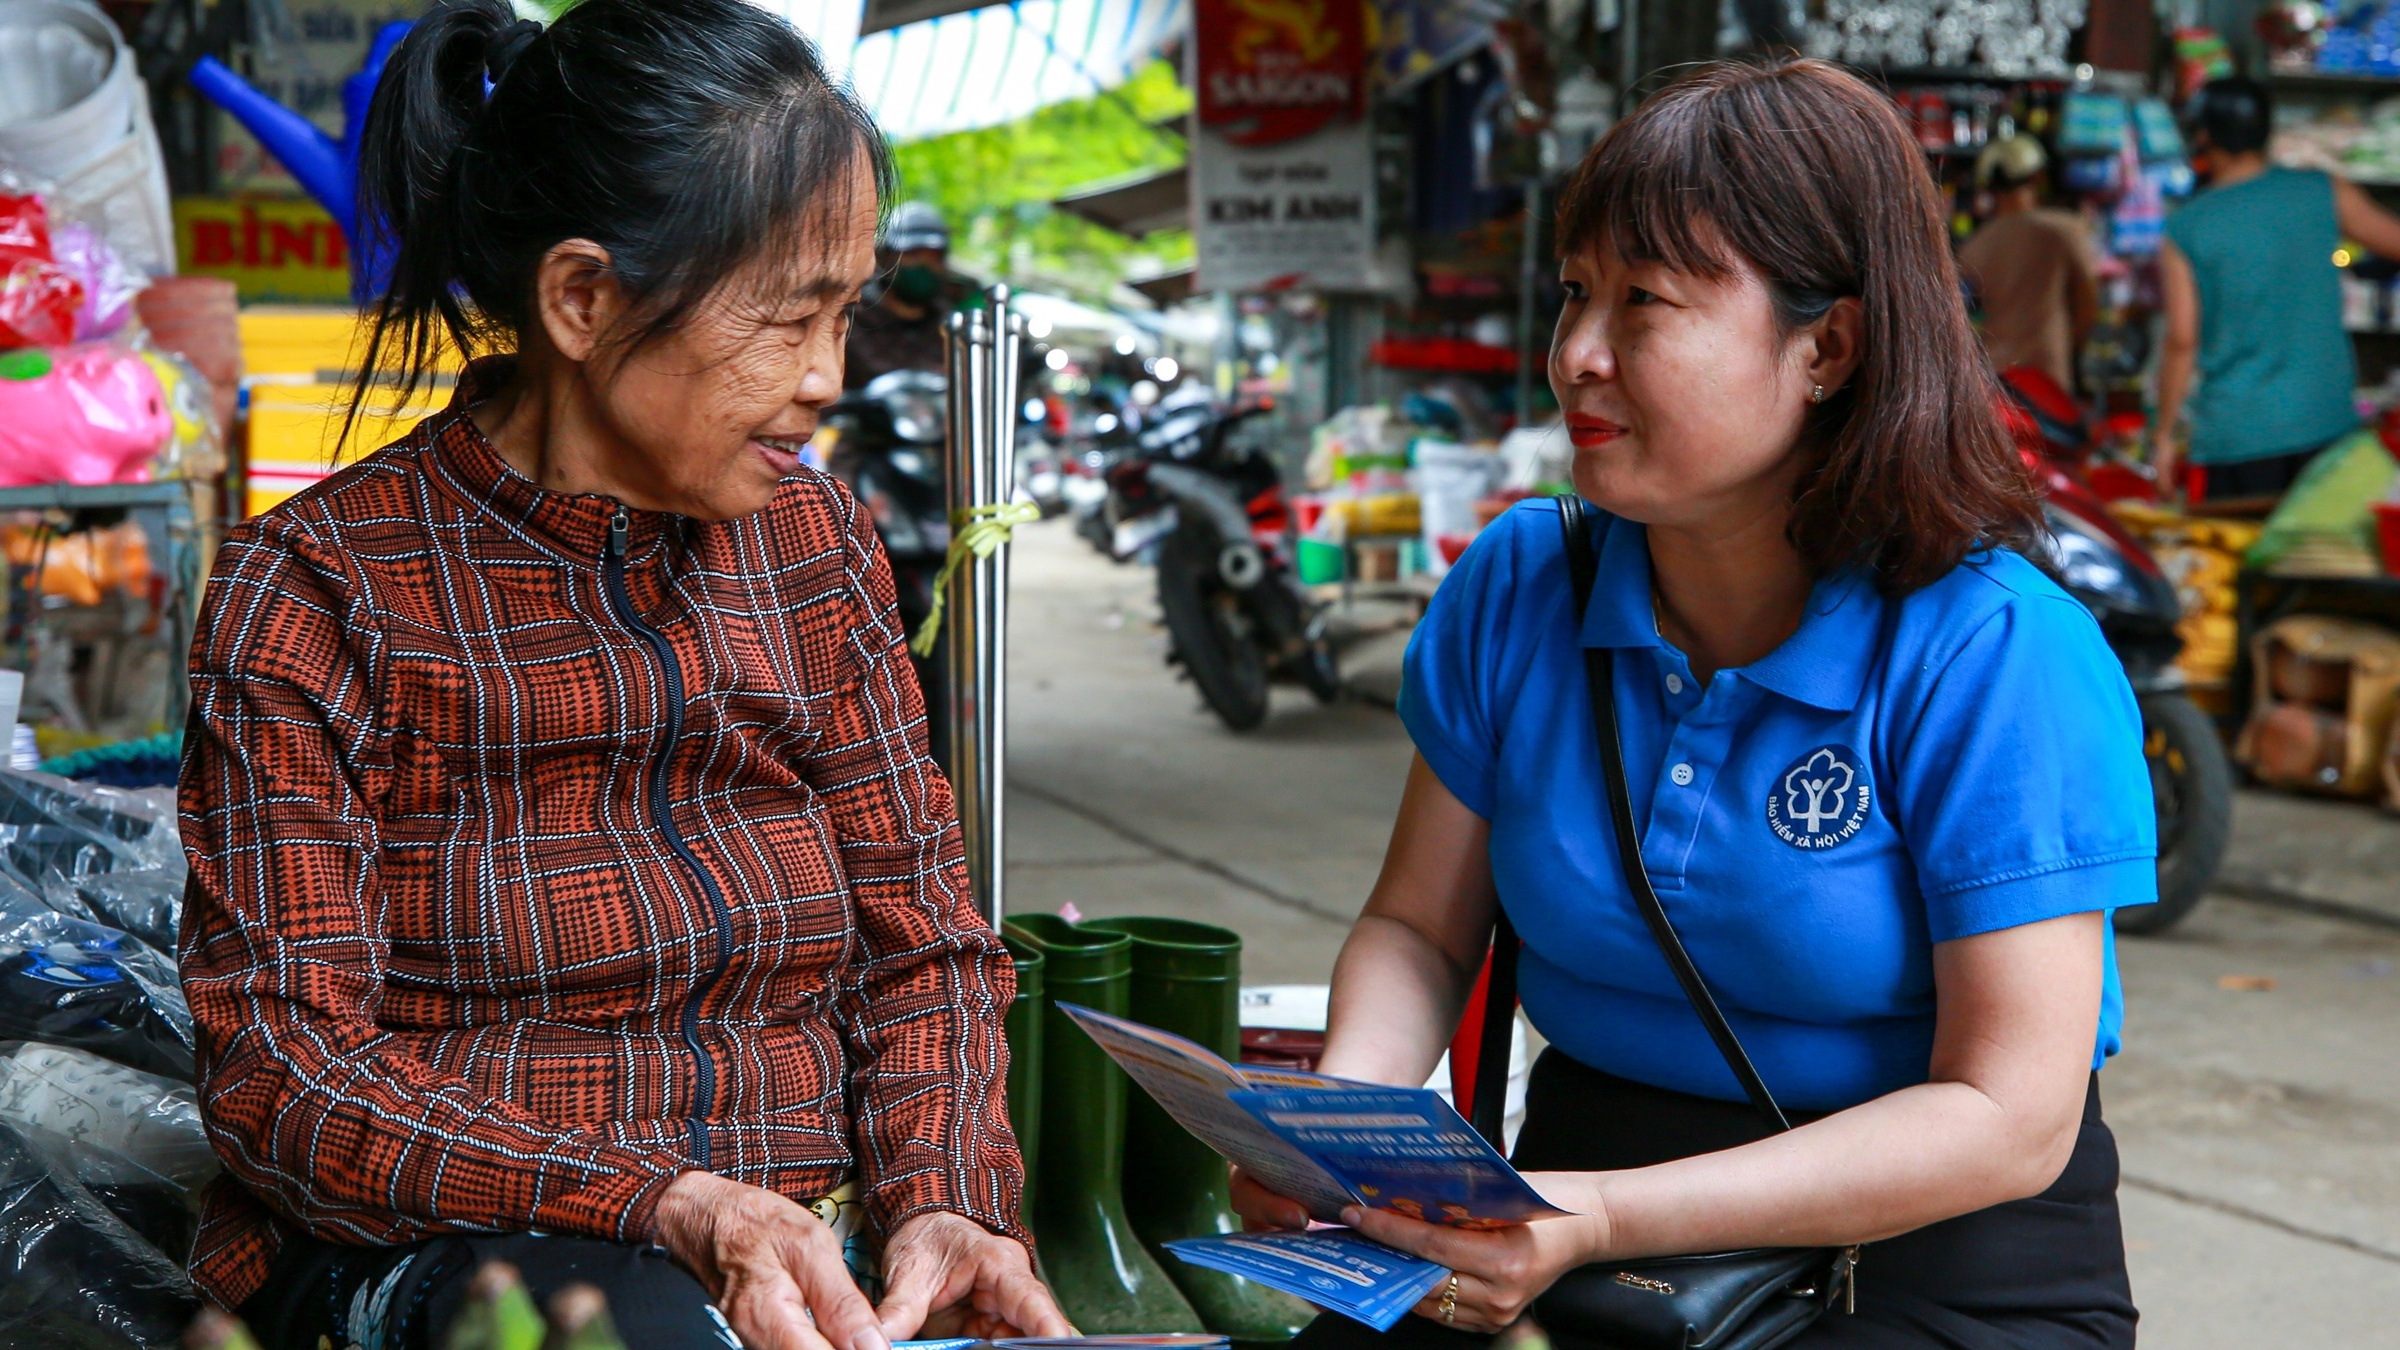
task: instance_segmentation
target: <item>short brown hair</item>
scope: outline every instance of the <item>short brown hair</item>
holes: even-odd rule
[[[1813,460],[1799,480],[1790,532],[1806,563],[1819,575],[1848,566],[1865,567],[1888,594],[1930,585],[1980,548],[2023,544],[2037,529],[2040,513],[2031,479],[1997,415],[1998,383],[1967,320],[1943,213],[1920,151],[1887,97],[1830,64],[1805,58],[1759,64],[1712,62],[1653,97],[1601,140],[1575,172],[1558,205],[1558,247],[1566,254],[1607,241],[1622,256],[1711,277],[1726,276],[1737,255],[1761,272],[1786,332],[1821,318],[1841,296],[1856,296],[1863,309],[1863,358],[1850,385],[1811,411],[1801,447]]]

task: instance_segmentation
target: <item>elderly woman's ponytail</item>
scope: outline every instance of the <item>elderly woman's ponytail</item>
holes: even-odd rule
[[[349,418],[354,423],[370,382],[405,402],[447,347],[465,356],[518,350],[533,322],[535,278],[543,255],[563,240],[586,239],[608,251],[612,273],[636,303],[627,343],[660,333],[755,259],[793,255],[800,243],[848,214],[864,167],[867,191],[887,196],[892,177],[886,145],[863,107],[826,76],[811,44],[784,20],[745,0],[584,0],[548,29],[518,18],[505,0],[439,0],[394,50],[373,97],[361,142],[361,219],[380,231],[391,261]]]
[[[373,241],[361,251],[359,266],[385,256],[390,260],[364,365],[369,373],[393,365],[404,395],[418,387],[443,342],[472,332],[472,319],[457,292],[456,222],[457,157],[484,106],[497,40],[520,22],[505,0],[453,0],[430,10],[394,50],[376,87],[359,147],[359,219]],[[354,395],[349,420],[357,418],[359,395]]]

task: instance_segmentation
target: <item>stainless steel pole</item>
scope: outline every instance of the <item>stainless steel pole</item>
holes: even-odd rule
[[[961,825],[968,882],[978,910],[997,927],[1004,913],[1005,745],[1008,559],[1005,544],[979,557],[968,555],[952,572],[943,628],[950,718],[946,739],[953,793]],[[994,528],[968,513],[1007,506],[1013,496],[1018,354],[1023,321],[1011,312],[1007,287],[993,286],[988,309],[952,315],[947,332],[947,497],[954,536],[970,528]]]
[[[1009,549],[1004,543],[978,564],[984,584],[982,621],[984,670],[981,691],[984,716],[984,782],[988,803],[986,815],[991,882],[985,900],[987,917],[997,926],[1005,912],[1005,863]],[[1011,292],[1004,283],[991,287],[991,397],[987,406],[985,492],[981,500],[987,506],[1005,506],[1013,500],[1018,344],[1023,321],[1010,307]]]

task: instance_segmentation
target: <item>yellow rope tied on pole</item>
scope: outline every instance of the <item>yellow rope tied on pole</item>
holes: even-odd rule
[[[920,658],[929,657],[938,641],[950,583],[955,571],[970,558],[987,559],[1002,545],[1010,541],[1015,525],[1036,522],[1042,517],[1039,505],[1028,501],[979,506],[951,514],[952,537],[942,567],[934,580],[931,610],[910,643],[910,650]]]

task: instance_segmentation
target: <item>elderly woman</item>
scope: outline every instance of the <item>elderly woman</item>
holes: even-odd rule
[[[478,352],[447,407],[404,438],[231,534],[219,556],[192,658],[194,717],[182,799],[194,884],[182,946],[209,1131],[229,1173],[209,1195],[193,1275],[277,1347],[438,1345],[474,1268],[504,1257],[538,1294],[575,1279],[600,1285],[631,1345],[876,1350],[931,1325],[1069,1331],[1031,1269],[1018,1214],[1023,1171],[1002,1101],[1011,965],[966,895],[950,791],[930,759],[885,560],[858,504],[796,457],[840,387],[848,308],[869,276],[886,165],[877,132],[785,23],[740,0],[587,0],[545,32],[494,0],[447,0],[395,52],[369,114],[363,180],[396,250],[370,356],[412,387],[441,340]],[[882,1306],[860,1293],[836,1228],[852,1193],[881,1254]]]

